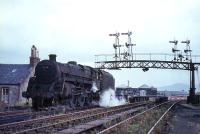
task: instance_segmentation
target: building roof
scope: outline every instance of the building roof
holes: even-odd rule
[[[148,85],[144,84],[139,87],[137,88],[150,88]]]
[[[14,85],[22,83],[28,76],[30,74],[32,67],[30,64],[0,64],[0,85]]]

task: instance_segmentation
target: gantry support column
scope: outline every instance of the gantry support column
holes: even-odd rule
[[[196,90],[195,85],[195,71],[194,73],[195,70],[194,63],[190,63],[190,88],[188,100],[189,103],[194,103],[195,99],[195,88]]]

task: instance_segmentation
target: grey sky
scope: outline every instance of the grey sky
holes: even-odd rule
[[[133,50],[137,52],[158,52],[171,53],[171,46],[168,41],[175,38],[181,41],[187,38],[191,40],[191,47],[196,55],[200,52],[199,42],[200,32],[200,0],[113,0],[57,0],[0,0],[0,63],[28,63],[28,58],[30,55],[30,48],[34,43],[39,50],[41,59],[47,59],[49,53],[54,53],[58,55],[57,59],[61,62],[66,62],[70,60],[75,60],[80,63],[94,66],[94,54],[111,53],[115,52],[112,47],[114,39],[108,36],[109,33],[120,32],[126,32],[130,29],[133,33],[133,40],[137,45]],[[151,85],[158,86],[166,85],[178,82],[185,83],[189,83],[189,72],[182,71],[156,70],[154,69],[144,73],[139,69],[128,70],[118,71],[110,71],[116,78],[116,85],[126,84],[129,79],[132,86],[139,86],[144,83]],[[184,46],[179,45],[180,49],[184,49]]]

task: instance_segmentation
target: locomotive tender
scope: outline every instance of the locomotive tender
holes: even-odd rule
[[[30,98],[32,99],[32,104],[33,108],[37,110],[38,108],[51,106],[53,103],[58,104],[63,104],[68,106],[72,108],[85,106],[92,105],[92,102],[99,101],[101,93],[105,90],[109,88],[114,89],[115,83],[113,76],[109,73],[105,71],[97,69],[87,66],[80,65],[73,61],[66,63],[67,64],[56,62],[56,54],[49,54],[49,60],[43,60],[38,63],[36,67],[34,76],[29,79],[28,87],[26,92],[23,92],[23,97]],[[95,92],[92,88],[95,85],[99,90]]]

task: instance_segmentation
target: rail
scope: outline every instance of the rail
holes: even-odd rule
[[[10,111],[0,112],[0,117],[2,117],[10,115],[14,115],[24,113],[28,111],[29,110],[18,110],[14,111]]]
[[[171,103],[168,101],[163,103],[162,103],[156,106],[142,112],[127,119],[123,121],[121,121],[121,122],[114,125],[98,133],[99,134],[103,134],[116,133],[118,132],[120,128],[128,127],[135,119],[136,118],[148,112],[152,111],[152,110],[161,106],[165,104]]]
[[[175,107],[173,106],[179,102],[175,102],[173,105],[168,108],[165,112],[154,125],[149,131],[147,134],[151,134],[159,123],[166,115],[172,108],[173,107]]]

